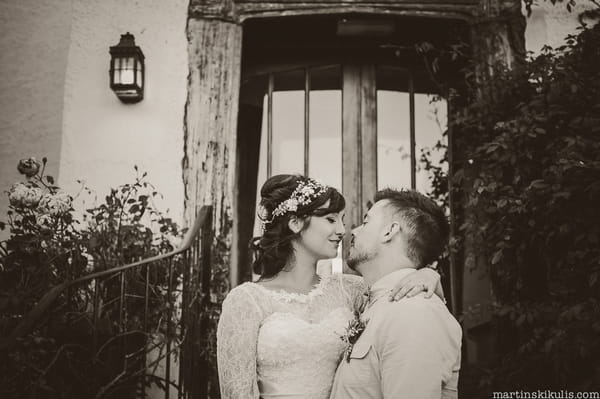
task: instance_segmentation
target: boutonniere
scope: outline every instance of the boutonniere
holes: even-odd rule
[[[339,337],[345,343],[344,357],[347,362],[350,362],[350,355],[354,345],[357,341],[366,327],[367,321],[362,319],[361,316],[369,301],[369,293],[367,292],[362,297],[358,297],[354,302],[353,311],[353,316],[345,330],[345,333]]]

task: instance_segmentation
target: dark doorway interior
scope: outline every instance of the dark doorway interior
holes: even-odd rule
[[[251,276],[251,256],[248,245],[255,232],[254,228],[261,145],[265,145],[265,126],[270,118],[268,100],[274,91],[303,90],[307,93],[324,92],[337,90],[341,92],[344,159],[345,182],[357,185],[344,189],[350,205],[356,209],[350,224],[361,216],[361,209],[377,187],[377,90],[401,92],[416,94],[423,93],[434,94],[439,92],[436,83],[431,79],[422,54],[416,50],[425,43],[433,47],[446,48],[450,40],[456,42],[466,38],[468,29],[462,20],[359,15],[320,15],[316,16],[286,17],[248,20],[244,25],[242,52],[242,76],[238,125],[237,169],[237,189],[235,226],[238,275],[240,281],[249,280]],[[303,172],[313,174],[306,159]],[[305,116],[304,125],[309,125],[310,116]],[[306,99],[305,111],[309,107],[310,99]],[[413,101],[411,115],[415,114]],[[414,137],[414,125],[411,129]],[[445,71],[450,74],[456,71]]]

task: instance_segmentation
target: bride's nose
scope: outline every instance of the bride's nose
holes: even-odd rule
[[[344,224],[340,219],[336,224],[336,234],[342,238],[346,231]]]

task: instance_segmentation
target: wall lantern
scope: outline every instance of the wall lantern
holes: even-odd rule
[[[144,61],[144,56],[140,48],[135,45],[135,40],[133,35],[128,32],[125,34],[121,35],[120,42],[116,45],[110,47],[111,62],[110,67],[110,86],[120,100],[125,103],[135,103],[143,100],[145,72]]]

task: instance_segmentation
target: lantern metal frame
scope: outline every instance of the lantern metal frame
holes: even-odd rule
[[[145,72],[145,57],[139,46],[135,45],[135,37],[128,32],[122,35],[118,44],[110,47],[109,52],[111,56],[109,76],[110,78],[110,87],[115,93],[118,98],[124,103],[136,103],[144,99]],[[131,71],[133,78],[132,82],[123,83],[120,79],[117,79],[117,74],[124,71]],[[124,69],[122,66],[126,60],[131,60],[131,68]]]

